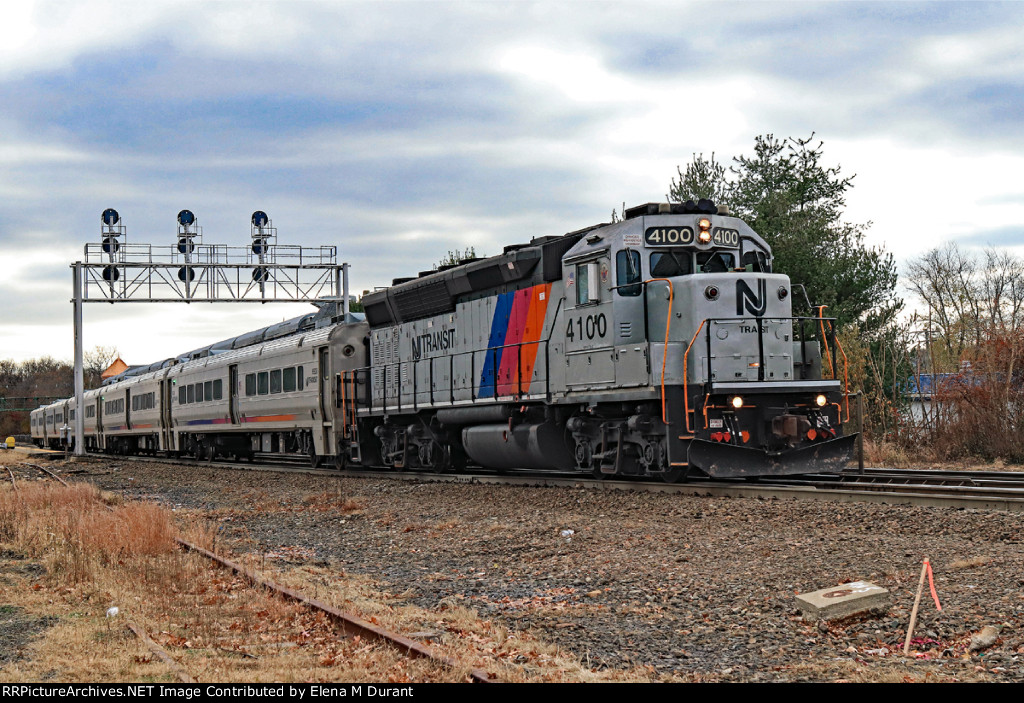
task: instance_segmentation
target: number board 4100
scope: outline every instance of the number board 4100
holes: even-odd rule
[[[693,228],[688,226],[678,227],[658,227],[646,228],[644,238],[645,244],[649,246],[670,246],[691,245],[697,242]],[[712,238],[710,244],[725,247],[739,247],[739,231],[734,229],[719,227],[712,229]]]

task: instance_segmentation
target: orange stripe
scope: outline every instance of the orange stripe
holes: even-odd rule
[[[550,299],[551,283],[535,286],[532,290],[532,297],[522,340],[524,344],[522,348],[522,365],[523,393],[529,392],[536,360],[541,344],[530,344],[540,340],[543,332],[547,306]]]
[[[282,422],[296,420],[296,415],[292,414],[290,415],[278,415],[266,416],[248,417],[243,420],[246,422]]]

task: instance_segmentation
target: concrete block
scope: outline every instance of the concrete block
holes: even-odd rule
[[[805,620],[812,622],[839,619],[875,609],[887,609],[891,601],[889,591],[872,583],[860,581],[823,589],[810,593],[796,595],[796,600]]]

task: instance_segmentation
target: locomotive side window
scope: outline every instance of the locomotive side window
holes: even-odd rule
[[[253,396],[257,394],[256,374],[246,374],[245,379],[245,396]]]
[[[582,305],[598,302],[600,297],[599,292],[599,279],[598,266],[597,262],[589,262],[576,265],[576,301],[577,305]]]
[[[638,296],[641,291],[640,283],[642,278],[641,271],[641,264],[639,252],[632,250],[622,250],[616,254],[616,284],[620,296]]]
[[[735,254],[728,252],[699,252],[697,256],[698,271],[705,273],[721,273],[729,271],[736,267],[736,261]]]
[[[693,274],[692,256],[689,251],[669,251],[652,253],[650,259],[651,276],[665,278]]]
[[[270,391],[271,394],[277,394],[282,392],[282,371],[278,369],[269,372]]]
[[[257,375],[257,389],[258,395],[265,395],[269,394],[268,372],[259,372]]]

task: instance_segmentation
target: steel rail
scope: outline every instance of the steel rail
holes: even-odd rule
[[[33,464],[26,462],[22,462],[22,465],[28,466],[39,470],[47,474],[61,483],[66,487],[70,487],[70,484],[62,478],[53,472],[39,465]]]
[[[184,540],[176,538],[178,545],[184,549],[202,555],[231,570],[253,584],[270,590],[290,600],[296,601],[316,610],[322,611],[341,625],[342,629],[384,641],[402,651],[408,656],[424,658],[457,671],[463,668],[459,663],[447,657],[437,654],[430,648],[406,637],[392,633],[335,608],[318,600],[309,597],[295,590],[264,579],[255,573],[238,564]],[[473,683],[492,683],[495,681],[486,672],[473,668],[468,674]]]
[[[979,487],[954,485],[917,487],[912,485],[844,482],[851,474],[783,477],[762,477],[755,482],[743,480],[710,480],[681,483],[666,483],[655,480],[615,480],[593,479],[576,473],[556,472],[522,474],[474,473],[447,474],[442,473],[359,470],[314,469],[293,464],[246,464],[151,457],[130,457],[125,460],[250,471],[296,473],[334,477],[375,478],[472,484],[589,488],[604,490],[642,491],[716,497],[747,497],[820,501],[863,502],[999,510],[1024,513],[1024,495],[1018,496],[1011,490],[993,488],[987,492],[964,490]]]
[[[191,684],[197,683],[197,681],[181,668],[177,661],[172,658],[168,653],[149,637],[145,630],[129,619],[126,623],[126,627],[131,631],[145,644],[149,650],[166,664],[173,672],[180,682]]]

